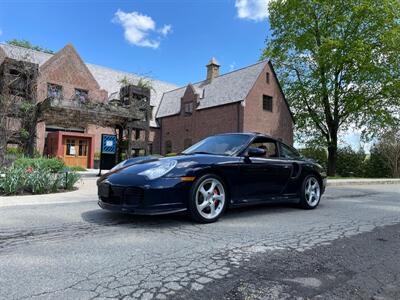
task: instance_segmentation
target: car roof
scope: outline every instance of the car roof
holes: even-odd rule
[[[246,135],[252,137],[263,137],[277,141],[281,141],[278,139],[277,139],[265,134],[257,132],[233,132],[229,133],[217,134],[217,136],[224,135]]]

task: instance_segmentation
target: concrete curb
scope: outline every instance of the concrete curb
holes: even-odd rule
[[[375,179],[328,179],[327,184],[327,186],[339,186],[358,185],[363,185],[384,184],[400,184],[400,179],[379,178]]]
[[[80,175],[81,175],[82,178],[86,178],[90,177],[95,178],[93,177],[98,177],[99,170],[97,169],[89,169],[86,171],[80,171],[76,173]],[[107,170],[102,170],[102,174],[105,174],[109,171]]]

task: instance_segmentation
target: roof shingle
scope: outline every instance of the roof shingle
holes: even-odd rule
[[[244,68],[218,76],[211,81],[203,81],[193,84],[194,89],[197,91],[200,97],[199,105],[197,110],[236,102],[243,101],[246,97],[255,83],[260,73],[268,62],[269,61],[263,61]],[[177,114],[181,111],[181,99],[183,96],[187,86],[185,86],[171,91],[165,92],[156,115],[156,118],[160,118]]]

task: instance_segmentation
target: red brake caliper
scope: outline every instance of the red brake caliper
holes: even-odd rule
[[[214,195],[220,195],[220,194],[217,188],[215,188],[214,191]],[[216,208],[217,207],[219,202],[219,200],[214,200],[214,204]]]

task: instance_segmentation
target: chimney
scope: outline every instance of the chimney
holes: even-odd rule
[[[211,81],[218,76],[219,76],[219,69],[220,65],[219,64],[214,57],[213,57],[206,66],[207,68],[207,80],[210,81]]]

